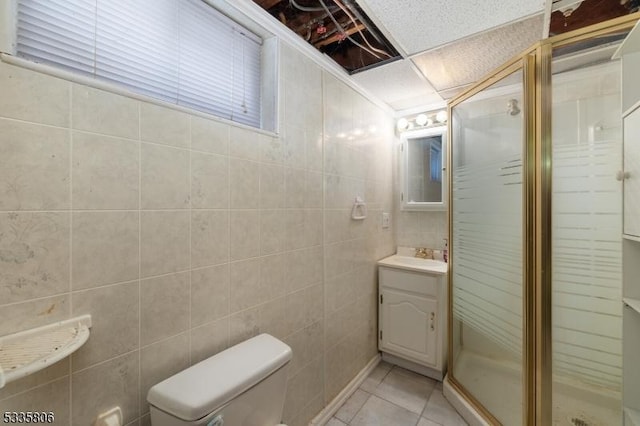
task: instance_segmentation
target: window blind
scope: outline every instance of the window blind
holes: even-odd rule
[[[135,92],[209,113],[227,119],[257,127],[261,125],[261,38],[227,17],[201,0],[48,0],[18,0],[17,55],[26,59],[47,64],[121,85]]]

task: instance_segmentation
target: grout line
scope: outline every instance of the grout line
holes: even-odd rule
[[[70,374],[77,374],[86,371],[113,361],[119,358],[123,358],[137,352],[139,358],[140,348],[136,348],[131,350],[117,355],[102,361],[95,363],[73,372]],[[139,396],[139,390],[138,393]]]
[[[65,374],[53,379],[35,385],[22,390],[18,392],[13,394],[9,394],[8,396],[0,398],[0,402],[3,402],[13,398],[18,397],[32,391],[46,386],[56,382],[65,379],[70,381],[71,375],[71,370],[69,373]],[[69,405],[71,408],[71,389],[69,389]],[[71,418],[71,411],[70,416]]]
[[[191,334],[192,326],[193,306],[192,302],[193,298],[193,282],[192,278],[193,272],[192,245],[193,219],[193,162],[192,137],[192,118],[189,116],[189,134],[188,136],[189,152],[189,229],[189,290],[187,308],[188,306],[188,328],[187,333],[188,346],[187,350],[188,358],[188,364],[192,366],[192,339]]]
[[[73,213],[94,213],[133,212],[143,211],[146,212],[183,212],[191,210],[200,211],[224,211],[229,210],[252,211],[260,212],[260,208],[237,208],[229,209],[225,207],[210,208],[204,207],[202,208],[171,208],[141,209],[137,208],[125,209],[74,209]],[[0,210],[0,214],[7,214],[14,213],[18,214],[31,213],[60,213],[71,212],[71,209],[49,209],[45,210]],[[289,208],[273,208],[265,209],[262,211],[271,212],[276,212],[280,211],[289,212],[298,212],[302,210],[317,211],[322,211],[322,208],[287,207]],[[352,209],[348,209],[329,209],[326,211],[349,211]]]
[[[326,213],[326,167],[325,163],[326,147],[327,142],[326,137],[326,104],[326,73],[322,70],[320,71],[321,109],[320,113],[321,121],[321,138],[322,142],[321,149],[321,172],[322,200],[322,220],[323,224],[322,241],[322,274],[323,298],[322,303],[323,351],[322,373],[323,377],[322,402],[325,407],[328,401],[326,396],[327,390],[327,359],[326,355],[327,343],[327,332],[328,326],[326,314],[327,286],[327,256],[325,255],[326,249],[326,240],[327,224],[325,219]]]
[[[137,208],[138,214],[138,282],[137,286],[138,290],[138,342],[137,346],[138,370],[138,391],[136,396],[137,412],[137,417],[140,417],[142,409],[140,402],[142,379],[142,366],[141,351],[142,321],[142,289],[141,291],[142,281],[141,279],[142,275],[142,160],[141,123],[141,105],[139,101],[137,104],[138,114],[138,196],[138,204]]]
[[[59,298],[65,296],[71,297],[72,292],[68,291],[63,291],[58,293],[50,295],[24,300],[17,301],[4,304],[0,305],[0,308],[5,308],[18,305],[35,302],[44,301],[48,299]],[[68,316],[69,316],[71,312],[69,307]]]
[[[0,121],[6,121],[19,123],[23,124],[49,128],[70,131],[74,130],[73,129],[70,124],[71,120],[71,109],[70,112],[70,117],[68,125],[56,125],[35,121],[31,121],[23,119],[4,116],[0,116]],[[71,103],[71,99],[69,99],[69,104]],[[1,59],[0,63],[2,63]]]
[[[228,315],[227,326],[226,341],[225,346],[229,348],[231,340],[231,272],[230,264],[231,260],[231,220],[230,216],[231,206],[231,175],[232,177],[230,152],[231,138],[231,127],[226,127],[226,158],[228,174],[227,177],[227,196],[226,221],[227,225],[226,229],[227,237],[227,257],[226,261],[227,267],[227,273],[229,277],[229,283],[227,287],[227,317]]]
[[[69,130],[70,145],[69,150],[69,208],[70,212],[69,225],[69,314],[73,314],[73,297],[72,293],[73,287],[73,234],[73,169],[73,143],[74,139],[73,124],[73,82],[68,85],[69,97]],[[68,394],[69,400],[69,417],[72,421],[73,417],[73,357],[69,356],[68,364],[69,372],[69,390]]]

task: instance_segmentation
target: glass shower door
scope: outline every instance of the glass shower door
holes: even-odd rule
[[[523,102],[523,71],[521,67],[510,73],[508,68],[498,80],[471,97],[453,105],[451,109],[451,219],[452,253],[451,276],[452,334],[450,378],[453,385],[463,388],[466,394],[483,408],[485,416],[506,425],[523,424],[523,408],[523,227],[523,164],[525,140]]]
[[[552,124],[553,186],[552,215],[552,305],[553,425],[620,425],[622,421],[621,408],[622,368],[622,184],[615,176],[622,164],[621,71],[619,62],[603,62],[594,50],[597,61],[585,62],[584,66],[576,67],[572,58],[554,58]],[[572,66],[566,71],[564,64],[570,61]]]

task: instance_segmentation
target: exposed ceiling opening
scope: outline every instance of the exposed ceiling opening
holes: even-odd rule
[[[362,9],[352,0],[255,0],[253,1],[313,46],[330,57],[348,72],[353,73],[396,60],[401,56],[393,46],[381,33],[370,20]]]
[[[411,111],[442,104],[512,57],[542,38],[574,30],[639,11],[640,0],[464,0],[452,1],[430,0],[252,0],[256,4],[315,48],[326,54],[350,73],[355,84],[377,97],[396,111]],[[608,59],[606,55],[626,34],[622,32],[570,45],[554,50],[554,59],[565,58],[561,69],[571,69],[586,60],[599,62]],[[574,58],[575,53],[596,52],[587,56]]]
[[[585,0],[581,1],[571,0],[553,0],[549,31],[550,36],[556,35],[574,30],[636,12],[640,9],[640,0]]]

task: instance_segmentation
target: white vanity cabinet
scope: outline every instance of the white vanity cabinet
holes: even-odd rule
[[[445,373],[446,311],[446,263],[432,261],[429,269],[429,261],[420,259],[408,258],[413,264],[408,267],[401,265],[403,256],[393,256],[379,262],[379,348],[385,360],[441,381]],[[399,263],[388,260],[392,258],[400,259]],[[426,269],[421,268],[420,262],[425,262]]]

